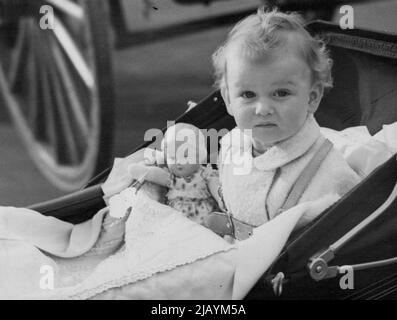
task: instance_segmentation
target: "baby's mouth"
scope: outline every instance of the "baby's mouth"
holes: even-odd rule
[[[262,123],[257,125],[254,127],[267,128],[273,128],[277,126],[275,123]]]

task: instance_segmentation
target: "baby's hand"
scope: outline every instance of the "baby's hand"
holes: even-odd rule
[[[113,196],[109,199],[109,214],[111,217],[120,219],[124,217],[131,209],[132,205],[132,202],[135,195],[133,190],[132,188],[128,188],[126,189],[120,193]]]
[[[116,158],[112,169],[107,179],[102,185],[102,189],[104,194],[104,198],[106,203],[110,197],[117,194],[125,189],[130,186],[134,179],[135,178],[131,177],[128,171],[129,165],[135,163],[140,160],[137,157],[138,154],[133,154],[123,159]]]
[[[128,168],[128,172],[132,178],[137,180],[138,179],[144,175],[146,174],[146,176],[152,167],[148,166],[141,162],[139,163],[134,163],[129,165]],[[147,180],[149,180],[148,178]]]

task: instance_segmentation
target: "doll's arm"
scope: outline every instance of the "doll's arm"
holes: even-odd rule
[[[165,170],[161,168],[154,166],[146,166],[145,164],[141,163],[137,163],[129,166],[129,172],[131,176],[135,179],[139,179],[142,175],[146,173],[145,180],[155,183],[159,185],[167,187],[170,185],[171,175]]]
[[[203,171],[202,172],[202,176],[205,181],[206,181],[207,187],[213,198],[217,201],[219,208],[224,209],[223,199],[222,198],[220,192],[220,186],[219,175],[218,171],[213,169],[210,165],[207,165]]]

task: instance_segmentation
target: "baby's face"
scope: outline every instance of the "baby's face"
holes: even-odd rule
[[[280,50],[275,57],[266,62],[251,62],[241,57],[236,49],[230,48],[227,57],[227,72],[226,77],[227,87],[221,91],[227,105],[229,113],[233,116],[239,129],[252,129],[253,147],[262,153],[269,147],[296,134],[303,125],[309,112],[315,112],[322,95],[322,85],[312,85],[310,68],[302,60],[286,50]]]

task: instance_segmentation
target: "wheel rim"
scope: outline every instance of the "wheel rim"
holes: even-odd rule
[[[102,125],[98,86],[96,57],[91,33],[92,21],[86,15],[89,10],[90,1],[51,0],[43,3],[53,5],[55,15],[54,20],[54,29],[41,30],[39,24],[39,16],[24,16],[18,20],[18,32],[14,43],[9,49],[0,69],[0,83],[6,100],[6,104],[31,157],[47,179],[60,189],[71,190],[81,187],[99,168],[99,155]]]

